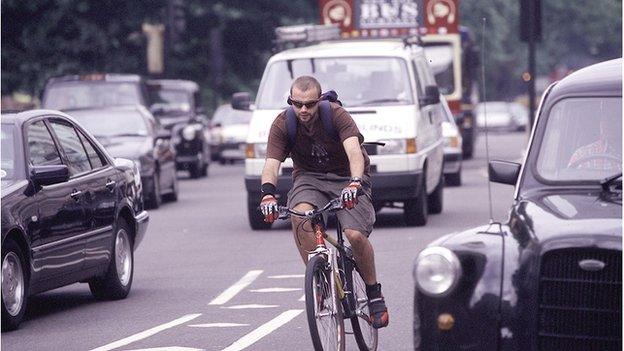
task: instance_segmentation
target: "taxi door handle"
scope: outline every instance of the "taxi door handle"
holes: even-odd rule
[[[78,201],[82,193],[82,191],[74,189],[70,194],[70,197],[76,201]]]
[[[428,111],[428,115],[430,123],[431,125],[433,122],[433,113],[432,111]]]
[[[117,183],[113,180],[111,180],[109,179],[106,184],[107,185],[105,185],[108,190],[112,191],[114,188],[116,184]]]

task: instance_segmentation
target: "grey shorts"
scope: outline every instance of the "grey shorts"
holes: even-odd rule
[[[340,196],[342,191],[349,183],[350,177],[339,176],[331,173],[321,173],[305,172],[299,174],[296,178],[293,186],[288,195],[288,206],[292,208],[301,203],[308,203],[318,208],[322,208],[330,200]],[[358,196],[358,204],[351,210],[344,210],[336,212],[337,218],[341,224],[343,229],[350,229],[359,231],[368,237],[372,231],[376,219],[374,209],[372,203],[370,177],[364,176],[362,183],[362,187],[364,194]]]

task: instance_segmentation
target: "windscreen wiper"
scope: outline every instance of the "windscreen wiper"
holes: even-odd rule
[[[397,102],[408,102],[408,100],[406,99],[389,98],[386,98],[382,99],[378,99],[361,102],[360,105],[369,105],[377,103]]]
[[[611,186],[616,183],[616,182],[619,178],[621,184],[622,171],[618,173],[603,179],[601,182],[601,184],[603,191],[611,191]]]

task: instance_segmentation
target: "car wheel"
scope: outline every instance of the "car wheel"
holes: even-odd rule
[[[18,245],[12,239],[8,239],[2,246],[2,315],[1,319],[2,323],[2,331],[14,330],[18,328],[26,309],[28,293],[28,279],[26,271],[28,266],[24,258],[24,255]]]
[[[271,228],[271,223],[264,222],[264,217],[258,208],[259,204],[249,199],[248,200],[248,216],[250,227],[254,230],[267,230]]]
[[[169,193],[165,195],[163,195],[163,199],[170,202],[175,202],[178,200],[179,190],[179,185],[178,178],[176,174],[174,174],[174,178],[172,184],[171,193]]]
[[[223,158],[221,158],[220,157],[219,162],[221,165],[225,165],[227,160]]]
[[[149,209],[158,209],[162,202],[162,198],[160,188],[160,180],[159,173],[155,172],[152,179],[152,183],[151,188],[149,192],[148,199],[146,206]]]
[[[428,211],[427,200],[426,186],[425,177],[424,171],[418,191],[418,195],[415,199],[411,199],[404,202],[404,220],[408,226],[424,226],[427,222]]]
[[[428,212],[432,214],[438,214],[442,212],[443,208],[443,198],[444,180],[444,176],[441,171],[438,184],[432,193],[428,195],[427,199],[428,207]]]
[[[461,180],[461,167],[458,172],[450,174],[445,175],[445,185],[454,186],[460,186],[462,181]]]
[[[131,288],[133,277],[133,246],[130,227],[124,219],[119,219],[117,224],[110,263],[104,276],[91,279],[89,283],[90,290],[94,297],[100,300],[115,300],[125,298],[129,293]]]

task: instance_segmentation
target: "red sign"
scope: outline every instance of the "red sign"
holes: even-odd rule
[[[426,28],[426,34],[444,34],[459,33],[458,26],[459,20],[459,0],[422,0],[422,14],[420,18],[422,22],[419,26]]]
[[[321,20],[321,24],[327,25],[336,24],[340,27],[342,33],[351,33],[355,27],[355,18],[353,0],[319,0]]]

